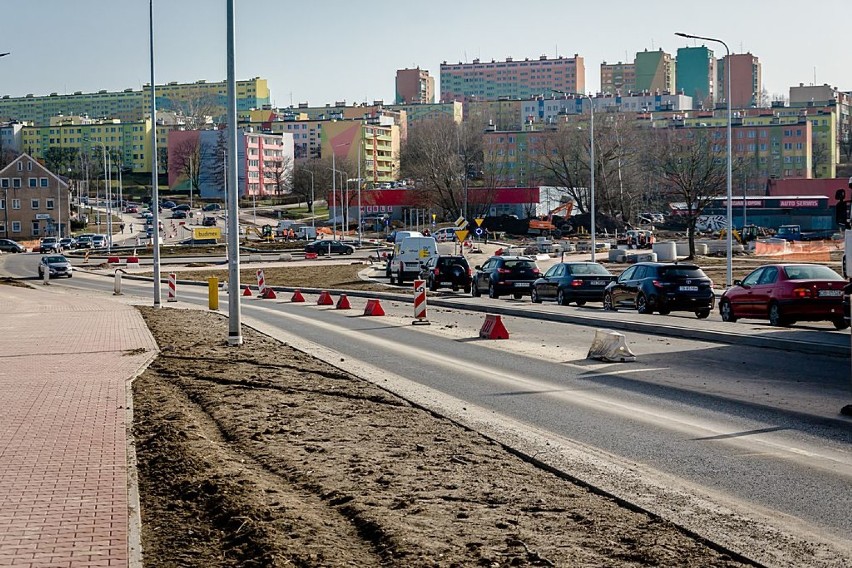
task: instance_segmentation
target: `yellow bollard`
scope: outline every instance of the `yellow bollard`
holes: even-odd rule
[[[219,297],[218,282],[218,278],[214,277],[208,277],[208,286],[209,308],[211,310],[219,310]]]

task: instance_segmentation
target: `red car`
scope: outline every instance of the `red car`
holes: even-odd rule
[[[832,269],[822,265],[810,264],[773,264],[758,267],[741,281],[735,281],[733,286],[724,293],[719,303],[719,310],[723,321],[734,322],[740,318],[768,319],[773,326],[787,326],[799,321],[831,321],[837,329],[845,329],[848,325],[844,318],[843,305],[843,293],[846,281]]]

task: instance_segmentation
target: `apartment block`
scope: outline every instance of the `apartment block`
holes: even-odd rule
[[[676,90],[692,97],[696,109],[715,109],[716,97],[716,61],[713,51],[704,46],[678,48],[675,67],[675,78]]]
[[[675,93],[675,67],[673,57],[661,49],[649,52],[646,48],[644,52],[637,52],[635,57],[636,91]]]
[[[113,92],[102,90],[95,93],[84,93],[80,91],[70,94],[51,93],[47,96],[36,96],[29,94],[24,97],[11,97],[5,94],[0,100],[0,119],[31,122],[39,126],[48,125],[51,118],[59,116],[86,116],[96,119],[117,119],[123,122],[138,122],[150,115],[150,86],[145,84],[142,90],[127,89]],[[226,82],[214,82],[198,81],[194,83],[171,83],[156,86],[158,110],[201,111],[217,120],[226,115]],[[237,82],[237,106],[239,111],[262,107],[269,104],[270,96],[266,79],[257,77],[250,80]]]
[[[509,57],[502,61],[483,62],[479,59],[474,59],[472,63],[449,64],[443,61],[440,68],[440,79],[441,101],[472,101],[495,100],[502,98],[526,99],[538,95],[545,95],[554,91],[573,93],[581,93],[585,91],[585,69],[583,57],[576,54],[570,58],[563,57],[549,58],[545,55],[535,59],[515,60]]]
[[[717,69],[717,101],[724,101],[727,97],[727,68],[730,64],[731,82],[731,108],[745,108],[758,106],[760,100],[762,88],[762,75],[761,64],[758,58],[750,53],[728,55],[718,60]]]
[[[615,64],[610,64],[605,62],[600,65],[600,71],[601,93],[607,95],[627,95],[636,90],[636,68],[634,63],[625,63],[619,62]]]
[[[418,103],[429,104],[435,102],[435,86],[434,79],[427,70],[421,70],[419,67],[414,69],[407,69],[397,70],[396,75],[395,88],[395,104],[403,104]]]

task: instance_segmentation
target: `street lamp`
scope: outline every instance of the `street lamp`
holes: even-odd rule
[[[311,171],[306,169],[305,172],[311,176],[311,203],[312,223],[312,227],[314,230],[315,235],[315,222],[316,217],[315,212],[315,208],[314,185],[314,173]]]
[[[332,197],[332,208],[334,211],[334,217],[332,217],[333,225],[333,231],[336,238],[336,208],[337,210],[336,201],[336,178],[335,174],[337,174],[335,158],[335,148],[340,147],[348,146],[349,142],[335,145],[331,144],[332,164],[332,176],[333,180]]]
[[[726,268],[726,287],[730,288],[732,284],[733,226],[732,209],[732,119],[731,86],[731,70],[730,51],[726,43],[719,39],[676,32],[675,35],[686,38],[714,42],[723,45],[726,51],[726,95],[727,117],[727,150],[726,154],[727,164],[727,181],[726,186],[727,208],[726,255],[727,259]]]

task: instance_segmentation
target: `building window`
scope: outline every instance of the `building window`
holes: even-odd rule
[[[21,188],[22,186],[21,178],[13,178],[13,188]]]
[[[32,225],[32,235],[35,236],[39,235],[40,231],[39,222],[37,221],[33,221],[31,227]]]
[[[49,187],[48,178],[40,178],[40,187],[45,188]]]
[[[36,210],[40,209],[40,200],[38,199],[31,199],[31,209]]]
[[[9,188],[10,186],[9,182],[9,178],[3,178],[1,179],[0,180],[0,188]]]
[[[46,209],[50,210],[54,208],[55,199],[49,198],[47,199],[46,200]]]
[[[12,232],[15,233],[20,233],[21,231],[21,222],[17,221],[13,221],[12,224]]]
[[[17,171],[23,171],[23,162],[21,161],[20,160],[17,164]]]
[[[28,184],[30,188],[34,188],[37,187],[38,180],[36,179],[38,178],[29,178],[28,180]]]
[[[19,199],[13,199],[12,202],[12,209],[17,210],[21,209],[21,200]]]
[[[6,207],[6,203],[5,199],[0,199],[0,210],[4,210]]]

